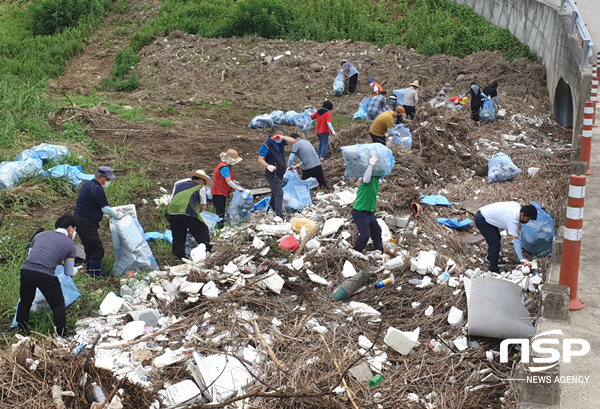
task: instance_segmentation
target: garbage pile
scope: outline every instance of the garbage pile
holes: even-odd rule
[[[262,114],[254,117],[248,126],[249,128],[256,129],[269,128],[276,124],[283,125],[296,126],[305,136],[309,133],[313,120],[309,117],[317,111],[314,109],[307,109],[302,113],[298,113],[295,111],[289,111],[285,113],[278,110],[274,111],[270,114]]]

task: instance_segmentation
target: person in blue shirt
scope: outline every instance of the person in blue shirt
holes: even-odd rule
[[[345,59],[340,62],[343,67],[343,72],[348,79],[348,92],[353,94],[356,90],[359,73],[353,64],[349,63]]]
[[[271,188],[271,198],[269,206],[279,217],[283,218],[283,177],[286,171],[286,165],[285,146],[289,143],[294,143],[293,139],[285,135],[285,130],[283,126],[279,125],[274,125],[271,129],[271,133],[269,137],[260,148],[258,161],[265,169],[265,176]]]
[[[77,201],[75,211],[76,220],[79,228],[79,234],[86,253],[86,273],[94,277],[105,275],[101,269],[102,261],[104,254],[103,246],[98,233],[99,228],[99,224],[104,214],[120,219],[125,215],[121,212],[116,211],[110,207],[104,190],[109,187],[111,181],[115,179],[113,171],[110,167],[100,166],[93,179],[84,183],[81,188]]]
[[[378,115],[389,110],[387,106],[386,98],[387,92],[382,90],[380,93],[372,97],[371,103],[368,109],[367,114],[367,118],[372,120],[376,119]]]

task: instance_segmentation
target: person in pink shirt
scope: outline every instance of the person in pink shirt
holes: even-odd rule
[[[323,103],[323,107],[315,113],[311,115],[311,119],[316,119],[317,123],[316,130],[319,142],[317,153],[322,163],[326,155],[329,143],[329,138],[330,134],[336,135],[331,122],[332,120],[330,111],[333,109],[333,105],[331,101],[327,100]]]

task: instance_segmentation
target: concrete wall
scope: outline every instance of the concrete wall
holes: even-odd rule
[[[469,6],[480,16],[495,26],[508,29],[521,42],[528,45],[542,60],[547,70],[547,87],[554,113],[558,120],[566,126],[573,126],[574,147],[578,149],[583,117],[583,108],[588,97],[591,81],[591,68],[581,69],[582,49],[580,41],[569,35],[571,23],[570,15],[559,13],[558,7],[546,4],[539,0],[450,0],[462,5]],[[570,88],[571,104],[563,100],[570,95],[565,85]],[[572,114],[567,113],[563,110],[573,108]]]

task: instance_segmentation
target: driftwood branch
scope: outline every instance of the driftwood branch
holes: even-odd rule
[[[278,359],[273,351],[269,346],[265,340],[256,321],[257,320],[252,320],[252,324],[254,328],[256,336],[263,347],[267,352],[269,356],[278,367],[283,370],[287,372],[287,369]]]

